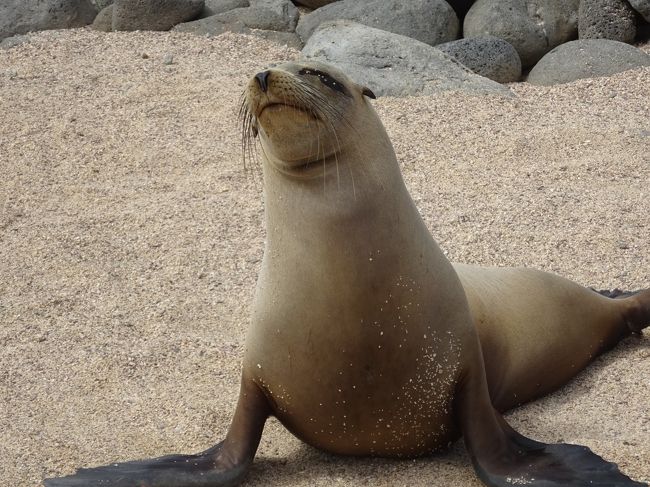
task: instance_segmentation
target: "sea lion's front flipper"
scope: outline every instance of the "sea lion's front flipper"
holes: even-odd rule
[[[648,487],[648,484],[633,481],[619,470],[616,464],[608,462],[584,446],[567,444],[546,444],[529,439],[513,430],[491,405],[485,384],[485,380],[481,381],[480,373],[475,371],[475,377],[471,377],[471,372],[460,385],[455,402],[455,409],[464,437],[465,443],[477,474],[484,483],[491,487],[511,487],[515,485],[524,485],[534,487]]]
[[[195,455],[172,455],[151,459],[126,462],[91,468],[80,469],[71,476],[43,480],[45,487],[226,487],[236,486],[242,481],[248,471],[260,441],[264,424],[269,414],[269,407],[266,398],[256,385],[243,378],[239,399],[233,420],[225,440],[210,449]]]
[[[67,477],[47,479],[43,482],[46,487],[92,487],[99,486],[122,487],[173,487],[214,487],[235,486],[240,482],[250,465],[250,461],[241,463],[230,468],[216,466],[214,452],[202,453],[194,455],[171,455],[158,458],[120,463],[92,468],[82,468],[72,475]],[[223,442],[212,450],[223,447]]]

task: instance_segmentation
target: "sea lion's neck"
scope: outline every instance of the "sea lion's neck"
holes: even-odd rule
[[[300,174],[292,176],[268,161],[264,161],[264,190],[266,221],[268,239],[283,238],[292,235],[321,235],[339,231],[352,233],[369,223],[395,227],[405,215],[413,212],[417,215],[403,181],[393,150],[391,146],[382,154],[373,154],[366,150],[353,150],[330,157],[325,161],[313,161],[312,176],[304,179]]]

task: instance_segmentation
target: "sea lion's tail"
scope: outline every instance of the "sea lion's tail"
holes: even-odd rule
[[[650,288],[639,292],[626,299],[630,304],[624,315],[629,329],[634,333],[639,333],[646,327],[650,326]]]
[[[623,291],[618,288],[613,290],[593,290],[602,295],[614,299],[621,300],[621,304],[624,305],[623,312],[623,317],[628,328],[632,333],[639,333],[645,328],[650,326],[650,289],[631,291]]]
[[[618,299],[630,297],[639,294],[645,290],[626,291],[616,288],[609,290],[599,290],[591,288],[595,292],[609,298]]]

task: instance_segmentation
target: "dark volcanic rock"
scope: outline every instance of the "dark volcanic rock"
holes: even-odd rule
[[[439,50],[455,59],[475,73],[501,83],[514,82],[520,80],[522,73],[521,61],[515,48],[505,40],[491,36],[460,39],[435,46]]]
[[[630,43],[634,41],[636,34],[636,17],[634,11],[626,0],[581,0],[579,10],[579,39],[607,39]]]

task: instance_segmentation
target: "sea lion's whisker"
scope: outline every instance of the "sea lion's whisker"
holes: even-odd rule
[[[250,110],[248,96],[244,92],[241,96],[238,118],[240,119],[242,140],[241,140],[243,164],[245,172],[248,172],[247,160],[251,161],[255,160],[253,146],[253,138],[256,136],[254,128],[255,119]]]

